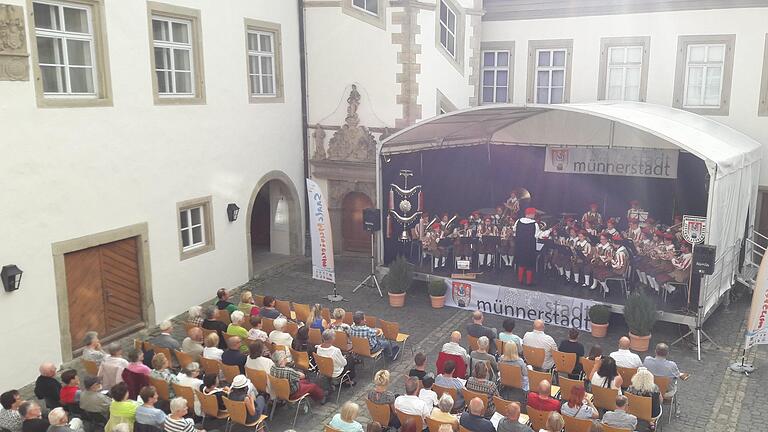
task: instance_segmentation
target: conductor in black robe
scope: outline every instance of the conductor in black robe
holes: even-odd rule
[[[518,267],[518,282],[529,286],[533,284],[533,276],[536,268],[537,252],[536,244],[538,239],[549,234],[549,230],[545,231],[541,231],[535,220],[536,212],[536,208],[526,208],[524,217],[519,219],[515,225],[515,263]]]

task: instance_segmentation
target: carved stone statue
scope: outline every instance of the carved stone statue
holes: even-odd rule
[[[26,47],[25,24],[23,10],[21,6],[0,4],[0,80],[28,80],[28,55]]]
[[[315,149],[313,159],[319,160],[322,159],[326,159],[327,156],[324,141],[326,136],[326,132],[321,128],[320,124],[316,124],[315,129],[312,135],[315,145]]]
[[[340,130],[336,131],[329,142],[328,151],[328,158],[335,160],[370,162],[375,162],[375,155],[376,141],[374,137],[366,127],[359,125],[360,121],[357,111],[361,102],[361,96],[357,89],[357,85],[352,85],[350,93],[347,99],[348,106],[345,121]]]

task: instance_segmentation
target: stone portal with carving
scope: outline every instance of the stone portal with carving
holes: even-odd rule
[[[0,81],[10,81],[29,80],[29,75],[28,54],[26,45],[25,24],[24,13],[21,6],[4,4],[0,4]]]
[[[347,99],[348,107],[344,125],[342,125],[341,129],[335,132],[328,145],[328,158],[335,160],[370,162],[374,162],[375,158],[376,140],[367,128],[359,125],[360,120],[357,111],[361,101],[361,96],[357,89],[357,85],[352,85],[350,93]]]

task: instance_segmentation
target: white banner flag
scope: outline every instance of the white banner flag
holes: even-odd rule
[[[745,348],[748,349],[757,344],[768,344],[768,261],[764,257],[761,262],[757,276],[747,325],[746,340]]]
[[[627,148],[598,148],[576,147],[547,147],[545,162],[545,172],[583,174],[649,177],[673,179],[677,179],[678,159],[678,150]]]
[[[326,202],[322,192],[317,183],[310,179],[306,179],[307,191],[309,202],[310,229],[312,246],[312,261],[313,273],[312,278],[320,280],[335,283],[335,278],[333,248],[331,224]]]

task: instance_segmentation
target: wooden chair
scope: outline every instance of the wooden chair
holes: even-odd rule
[[[262,318],[262,330],[269,335],[274,329],[274,320],[269,318]]]
[[[292,359],[295,367],[303,370],[308,372],[314,370],[314,369],[310,364],[309,360],[309,356],[307,352],[297,351],[290,347],[289,348]]]
[[[469,351],[473,351],[478,350],[479,347],[478,342],[478,338],[470,335],[467,335],[469,350]]]
[[[527,409],[527,414],[530,420],[532,429],[538,431],[544,428],[547,420],[551,411],[541,411],[528,406]]]
[[[222,363],[220,367],[223,373],[224,377],[227,382],[232,383],[234,378],[238,375],[240,375],[240,370],[239,366],[235,365],[228,365]]]
[[[558,373],[572,374],[576,366],[576,353],[566,353],[558,351],[553,351],[552,354],[556,369]]]
[[[98,376],[99,369],[99,365],[97,362],[89,360],[83,359],[81,357],[81,361],[85,370],[85,372],[89,375],[94,376]]]
[[[283,315],[287,318],[291,318],[291,310],[290,301],[276,300],[275,303],[275,308]]]
[[[551,375],[547,372],[541,372],[534,370],[528,370],[529,385],[529,389],[534,389],[534,390],[538,389],[539,383],[544,380],[551,381]]]
[[[324,432],[341,432],[341,431],[337,429],[332,427],[329,425],[324,425]]]
[[[353,352],[360,357],[368,358],[373,360],[372,367],[372,374],[376,371],[375,366],[378,359],[382,357],[383,350],[376,351],[375,353],[371,353],[369,340],[366,338],[352,337]]]
[[[545,358],[545,351],[543,348],[539,348],[523,345],[523,351],[526,363],[540,370],[543,370],[543,365]],[[531,388],[535,388],[533,384],[531,384]]]
[[[208,416],[217,419],[226,419],[226,423],[229,424],[229,415],[227,412],[219,411],[218,401],[216,395],[206,395],[198,389],[194,389],[195,394],[200,402],[202,413],[203,411],[203,424]]]
[[[517,366],[505,363],[499,363],[500,384],[505,387],[522,389],[522,372],[520,366]]]
[[[195,324],[186,321],[184,322],[185,334],[188,334],[190,329],[197,327]]]
[[[639,396],[626,392],[623,394],[628,398],[627,412],[634,415],[639,419],[644,420],[654,425],[658,419],[662,416],[664,410],[661,410],[658,416],[654,417],[652,415],[652,398],[645,396]]]
[[[345,382],[351,382],[351,379],[349,375],[349,371],[345,371],[338,377],[333,376],[334,369],[333,360],[328,357],[321,356],[317,353],[313,353],[313,356],[317,365],[318,373],[328,379],[331,388],[335,383],[338,387],[337,399],[336,403],[338,403],[342,386]]]
[[[134,348],[138,351],[143,351],[143,341],[142,341],[139,339],[134,339]]]
[[[321,311],[321,315],[329,324],[331,321],[331,312],[329,308],[322,308]]]
[[[501,414],[505,414],[506,412],[506,407],[511,403],[516,401],[507,400],[502,398],[502,397],[493,395],[493,399],[495,410]]]
[[[222,310],[217,310],[215,314],[216,320],[221,321],[228,325],[231,324],[230,314],[228,310],[224,309]]]
[[[386,339],[394,342],[401,345],[401,351],[404,349],[410,336],[409,334],[405,334],[400,332],[400,325],[396,322],[392,322],[383,320],[379,320],[380,322],[383,335]],[[413,354],[413,347],[411,347],[411,354]]]
[[[631,385],[631,381],[634,376],[637,372],[638,368],[627,368],[617,367],[617,371],[622,378],[623,383],[622,384],[622,388],[627,388]]]
[[[439,429],[441,425],[446,424],[453,426],[453,424],[451,423],[441,422],[433,419],[429,417],[426,417],[425,419],[429,432],[439,432]]]
[[[631,429],[627,429],[614,427],[604,424],[602,424],[602,431],[605,432],[633,432]]]
[[[253,296],[255,305],[260,308],[263,306],[264,296],[262,295],[254,294]]]
[[[283,330],[291,335],[291,337],[295,338],[298,331],[298,326],[295,322],[289,321],[288,320]]]
[[[192,387],[183,386],[176,383],[172,383],[172,387],[177,398],[178,397],[182,397],[187,401],[187,405],[190,411],[190,414],[194,412],[195,401],[195,397],[194,390]]]
[[[405,425],[408,420],[412,421],[417,425],[419,425],[419,429],[423,429],[421,427],[424,421],[420,415],[407,414],[402,412],[395,407],[395,413],[400,422],[401,425]]]
[[[481,399],[486,410],[488,406],[489,396],[487,393],[483,393],[477,392],[463,388],[462,387],[462,392],[465,403],[469,403],[472,399],[476,397]]]
[[[459,428],[459,432],[474,432],[460,425]]]
[[[498,355],[502,355],[504,352],[504,348],[505,342],[502,341],[498,338],[496,338],[495,341],[496,349],[496,353],[497,351]]]
[[[187,365],[193,362],[193,359],[191,355],[183,352],[181,351],[176,351],[175,349],[174,354],[181,368],[186,368]]]
[[[388,427],[390,420],[391,416],[390,405],[386,404],[377,404],[373,402],[366,398],[365,402],[367,407],[370,414],[371,419],[379,423],[384,427]]]
[[[564,377],[560,377],[558,381],[558,386],[560,389],[560,399],[564,401],[568,400],[570,396],[572,388],[579,386],[583,386],[583,381],[569,379]]]
[[[591,377],[589,375],[593,369],[596,361],[595,360],[591,360],[588,358],[583,356],[580,358],[580,362],[582,366],[583,373],[584,379],[585,377],[588,381]]]
[[[314,346],[322,344],[322,333],[319,329],[311,328],[309,330],[309,341],[310,345]]]
[[[245,371],[246,377],[250,380],[256,389],[260,394],[264,394],[268,393],[267,386],[268,379],[267,374],[265,371],[248,368],[246,366]]]
[[[203,334],[203,338],[204,340],[211,334],[216,333],[218,334],[216,330],[206,329],[202,329]]]
[[[213,359],[208,359],[201,356],[200,361],[201,368],[204,370],[205,374],[210,374],[217,375],[221,369],[221,362],[217,360]]]
[[[616,409],[615,401],[618,395],[618,389],[605,388],[603,387],[591,386],[591,392],[593,395],[593,403],[597,409],[598,408],[608,411],[612,411]]]
[[[457,388],[451,387],[445,387],[435,384],[433,384],[432,389],[437,394],[438,400],[444,393],[448,393],[453,399],[455,402],[457,399],[457,395],[458,391]]]
[[[310,394],[305,394],[297,398],[293,399],[290,396],[290,387],[287,379],[278,378],[268,374],[270,385],[276,397],[276,401],[283,401],[290,405],[296,405],[296,411],[292,425],[292,427],[295,425],[301,405],[305,403],[308,409],[310,406],[308,398]],[[273,420],[277,403],[273,403],[271,412],[269,418]]]
[[[310,306],[307,304],[294,303],[293,305],[296,317],[297,320],[306,324],[312,324],[306,322],[311,310]]]
[[[349,311],[347,311],[342,321],[350,326],[353,325],[353,313]]]
[[[349,337],[345,331],[339,330],[335,330],[335,336],[333,345],[338,348],[343,352],[346,353],[350,351],[349,346]]]
[[[233,401],[225,396],[222,398],[230,418],[231,424],[237,424],[249,428],[254,428],[253,432],[265,431],[265,421],[267,417],[266,415],[262,415],[256,420],[250,423],[247,422],[247,409],[244,401]]]
[[[150,376],[149,379],[150,384],[156,388],[159,399],[165,401],[170,401],[170,388],[168,382],[161,379]]]
[[[579,419],[574,417],[563,415],[563,417],[565,424],[564,432],[589,432],[591,428],[592,424],[592,420],[586,419]]]
[[[663,397],[667,393],[672,379],[668,377],[654,376],[654,380],[655,384],[659,387],[660,393]],[[662,403],[670,405],[669,415],[668,419],[668,423],[671,423],[672,418],[673,414],[677,411],[677,405],[678,401],[676,392],[671,398],[664,398]]]

